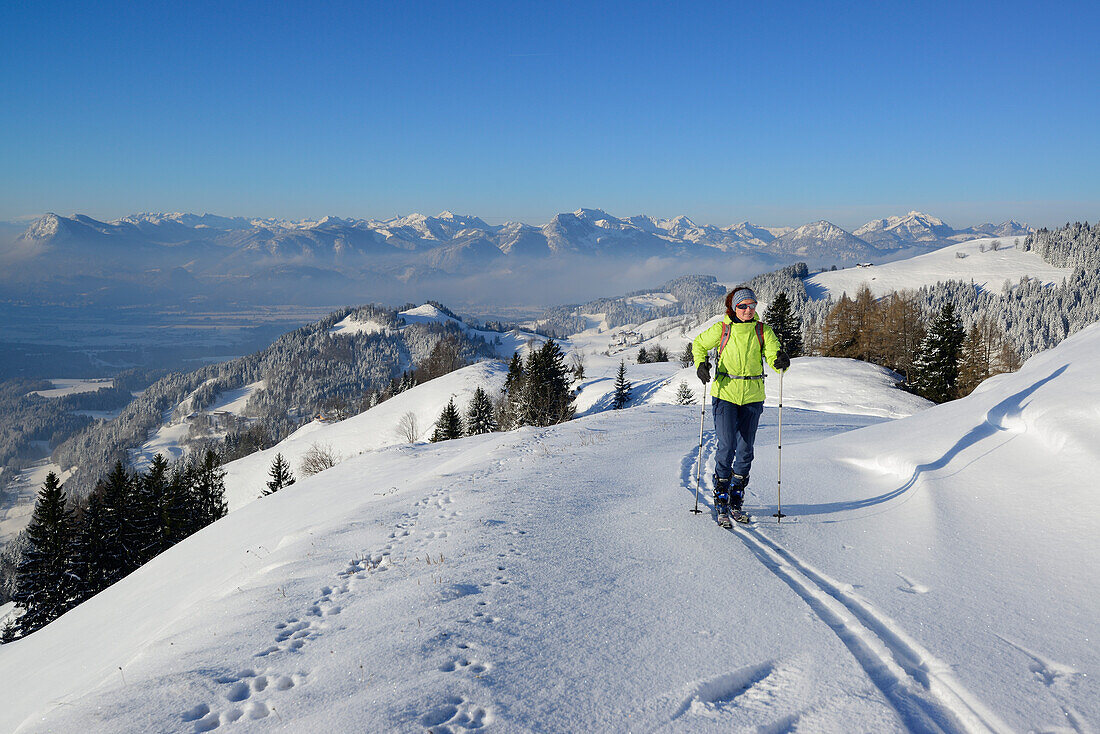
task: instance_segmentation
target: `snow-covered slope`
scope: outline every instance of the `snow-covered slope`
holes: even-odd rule
[[[475,390],[480,386],[493,396],[498,395],[507,373],[507,365],[502,362],[481,362],[419,385],[351,418],[333,424],[317,420],[307,424],[272,448],[249,455],[226,465],[226,498],[231,512],[260,497],[270,477],[268,472],[276,454],[281,453],[296,476],[300,476],[299,464],[306,453],[314,445],[329,450],[340,461],[377,449],[409,443],[407,431],[415,431],[418,441],[427,441],[433,432],[435,423],[447,402],[453,397],[461,412],[465,411]],[[407,415],[412,417],[407,430],[401,424]]]
[[[1100,515],[1089,508],[1099,471],[1100,389],[1091,372],[1100,356],[1100,327],[1094,325],[965,398],[897,421],[786,407],[783,414],[783,524],[775,524],[777,409],[765,409],[747,505],[758,524],[724,532],[709,519],[708,486],[699,497],[703,515],[694,515],[699,406],[652,405],[602,412],[564,425],[365,453],[228,515],[36,634],[0,649],[0,731],[210,731],[221,727],[297,731],[943,731],[1092,731],[1100,724],[1100,573],[1090,560],[1100,549]],[[714,450],[708,429],[704,456]]]
[[[948,245],[929,253],[908,259],[869,267],[857,267],[819,273],[806,279],[805,285],[811,296],[817,298],[828,296],[839,298],[844,291],[853,296],[861,285],[866,283],[877,298],[896,290],[914,289],[946,280],[973,281],[975,285],[986,290],[999,291],[1006,280],[1016,283],[1022,276],[1037,278],[1045,283],[1057,283],[1070,274],[1070,270],[1049,265],[1035,252],[1024,252],[1016,247],[1014,239],[983,238],[959,244]],[[994,242],[999,243],[997,250],[991,249]]]

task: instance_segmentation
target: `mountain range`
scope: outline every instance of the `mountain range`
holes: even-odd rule
[[[137,214],[106,223],[78,213],[68,218],[50,212],[34,222],[12,244],[0,250],[9,284],[18,283],[32,291],[21,295],[35,298],[34,286],[48,280],[54,287],[77,286],[80,293],[103,299],[131,297],[143,291],[184,296],[267,294],[306,284],[318,292],[358,294],[386,285],[404,285],[515,268],[536,263],[563,265],[580,256],[603,264],[662,258],[727,267],[738,262],[752,263],[759,271],[801,260],[813,267],[895,259],[978,236],[1025,236],[1031,228],[1013,221],[957,230],[920,211],[870,222],[852,233],[824,220],[794,228],[769,228],[745,222],[725,227],[699,224],[684,215],[666,220],[645,215],[617,218],[600,209],[583,209],[557,215],[541,227],[515,221],[493,226],[478,217],[445,212],[433,217],[417,213],[388,220],[328,218],[300,221],[187,214]]]

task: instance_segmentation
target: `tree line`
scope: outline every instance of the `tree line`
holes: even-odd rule
[[[12,577],[12,599],[23,612],[10,618],[0,638],[5,643],[34,632],[126,576],[167,549],[226,514],[224,472],[216,453],[209,451],[172,465],[158,453],[144,473],[130,472],[119,460],[85,499],[69,499],[56,473],[49,472],[38,495],[31,521],[23,534],[21,558]]]

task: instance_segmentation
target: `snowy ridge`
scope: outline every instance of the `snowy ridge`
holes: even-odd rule
[[[972,281],[980,289],[999,291],[1006,280],[1015,283],[1022,277],[1036,278],[1047,284],[1060,282],[1071,274],[1071,268],[1059,268],[1048,264],[1035,252],[1025,252],[1015,247],[1015,241],[996,238],[981,238],[958,244],[947,245],[926,254],[890,263],[817,273],[804,280],[809,295],[815,298],[829,296],[837,299],[845,292],[852,298],[860,286],[866,283],[877,298],[902,289],[916,289],[945,280]],[[998,249],[992,249],[995,242]]]

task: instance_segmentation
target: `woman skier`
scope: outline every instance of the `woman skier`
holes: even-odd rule
[[[716,374],[711,390],[715,429],[718,440],[714,479],[714,503],[720,525],[731,527],[730,518],[746,524],[751,519],[741,509],[754,453],[754,441],[765,398],[763,366],[765,360],[777,371],[786,370],[791,364],[772,328],[757,319],[755,292],[746,286],[737,286],[725,298],[726,314],[724,319],[700,333],[692,342],[692,352],[699,379],[705,384],[711,381],[710,366],[706,353],[717,347]]]

